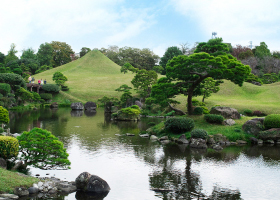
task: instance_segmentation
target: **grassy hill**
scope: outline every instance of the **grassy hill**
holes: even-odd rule
[[[53,83],[52,78],[53,74],[58,70],[68,77],[68,81],[65,84],[69,86],[70,90],[66,92],[61,92],[59,96],[60,99],[70,99],[74,101],[80,101],[84,102],[89,101],[95,101],[99,98],[104,96],[111,96],[120,97],[121,94],[114,90],[123,84],[126,84],[132,87],[131,81],[134,76],[131,72],[124,74],[120,72],[120,66],[114,63],[100,52],[98,51],[91,51],[83,57],[75,61],[42,73],[35,75],[35,79],[38,80],[38,78],[47,79],[48,83]],[[215,105],[228,106],[238,109],[241,113],[244,109],[259,110],[268,114],[273,113],[280,113],[280,82],[268,85],[258,86],[248,83],[244,83],[242,87],[236,85],[229,81],[224,81],[224,83],[220,85],[220,91],[204,101],[209,109],[210,108]],[[176,107],[178,107],[186,111],[187,96],[180,95],[175,98],[182,103]],[[201,101],[202,97],[193,97]]]
[[[105,96],[115,96],[119,98],[120,94],[114,90],[123,84],[126,84],[132,87],[131,81],[134,76],[131,72],[124,74],[120,72],[120,66],[116,64],[101,53],[101,52],[95,50],[90,52],[81,58],[77,60],[41,73],[34,76],[35,80],[42,79],[47,79],[47,83],[53,83],[52,78],[53,74],[58,71],[62,72],[68,79],[66,85],[71,89],[66,92],[61,92],[60,96],[78,101],[86,102],[87,101],[95,101],[99,98]]]

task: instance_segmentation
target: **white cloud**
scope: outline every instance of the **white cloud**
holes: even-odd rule
[[[235,44],[249,45],[249,41],[253,41],[253,44],[257,45],[262,41],[266,42],[271,50],[280,50],[280,25],[280,14],[279,10],[280,6],[280,2],[275,0],[269,0],[265,1],[261,0],[198,0],[195,1],[191,0],[171,0],[172,3],[177,11],[184,15],[191,20],[195,20],[205,33],[210,36],[213,31],[217,32],[219,37],[222,37],[225,42],[230,42],[234,45]]]

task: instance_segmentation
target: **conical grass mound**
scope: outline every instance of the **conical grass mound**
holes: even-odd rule
[[[119,93],[114,90],[123,84],[131,85],[131,81],[134,76],[132,73],[128,73],[124,74],[120,72],[120,66],[116,64],[100,52],[96,50],[93,50],[81,58],[77,60],[41,73],[34,76],[36,83],[38,79],[46,79],[48,83],[53,83],[52,78],[53,74],[58,71],[64,74],[69,79],[66,83],[70,90],[62,93],[66,98],[79,100],[83,102],[90,101],[95,101],[99,98],[104,96],[115,97],[119,97],[121,93]]]

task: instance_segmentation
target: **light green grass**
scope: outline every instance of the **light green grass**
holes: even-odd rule
[[[16,187],[30,187],[34,184],[32,183],[37,183],[39,180],[37,178],[31,177],[24,177],[19,175],[18,173],[6,170],[0,167],[0,192],[2,192],[13,193],[13,189]]]

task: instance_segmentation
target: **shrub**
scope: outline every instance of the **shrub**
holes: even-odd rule
[[[11,90],[11,88],[9,84],[5,83],[0,83],[0,93],[4,95],[7,95]]]
[[[39,95],[41,96],[41,98],[47,101],[47,100],[51,100],[52,98],[52,94],[48,93],[43,93]]]
[[[155,126],[157,124],[154,122],[149,122],[148,125],[151,126]]]
[[[32,92],[34,101],[38,102],[39,101],[41,100],[41,96],[36,92]]]
[[[262,116],[266,116],[266,114],[261,112],[262,111],[257,111],[259,110],[255,111],[254,111],[252,115],[252,116],[256,116],[261,117]]]
[[[249,109],[245,109],[244,112],[245,115],[248,116],[253,116],[253,111]]]
[[[5,124],[9,123],[9,114],[8,110],[7,110],[1,106],[0,107],[0,123],[5,123]]]
[[[175,112],[174,110],[173,110],[169,112],[164,115],[165,116],[174,116]]]
[[[7,136],[1,136],[0,139],[0,157],[4,158],[5,159],[9,159],[18,155],[19,149],[19,143],[17,139],[13,137]]]
[[[264,121],[264,125],[265,129],[276,128],[280,128],[280,114],[273,114],[266,116]]]
[[[60,89],[58,85],[54,84],[44,84],[42,87],[43,90],[50,93],[55,93],[59,92]]]
[[[23,101],[28,101],[33,99],[33,94],[25,89],[21,87],[18,91],[17,89],[17,95],[20,96]]]
[[[192,105],[195,106],[205,106],[206,104],[205,103],[195,99],[192,99]],[[186,104],[186,106],[187,106],[187,105]]]
[[[0,73],[0,83],[5,83],[9,84],[14,91],[15,91],[20,87],[26,88],[26,84],[24,80],[21,76],[17,74],[7,73]]]
[[[3,97],[3,94],[0,93],[0,99],[4,98]]]
[[[201,107],[203,110],[203,114],[209,114],[210,113],[209,109],[205,106],[201,106]]]
[[[206,139],[208,135],[208,134],[205,130],[201,129],[195,129],[191,131],[191,137],[195,138],[199,138]]]
[[[206,114],[204,117],[205,120],[209,123],[213,123],[222,124],[224,120],[223,116],[214,114]]]
[[[118,119],[124,120],[125,119],[131,119],[138,118],[141,112],[140,108],[136,105],[133,105],[133,106],[125,108],[123,108],[119,111],[117,113]]]
[[[10,97],[14,97],[16,96],[12,93],[8,93],[7,96]]]
[[[203,113],[203,108],[199,107],[195,107],[194,110],[194,115],[202,115]]]
[[[69,87],[67,86],[61,86],[61,90],[64,91],[68,91],[69,89]]]
[[[4,130],[1,126],[0,128],[0,133],[3,133],[4,131]]]
[[[190,118],[178,117],[173,117],[175,118],[171,118],[167,119],[164,123],[166,131],[167,130],[173,133],[179,134],[185,132],[189,131],[193,129],[195,125],[194,122],[194,120]]]

